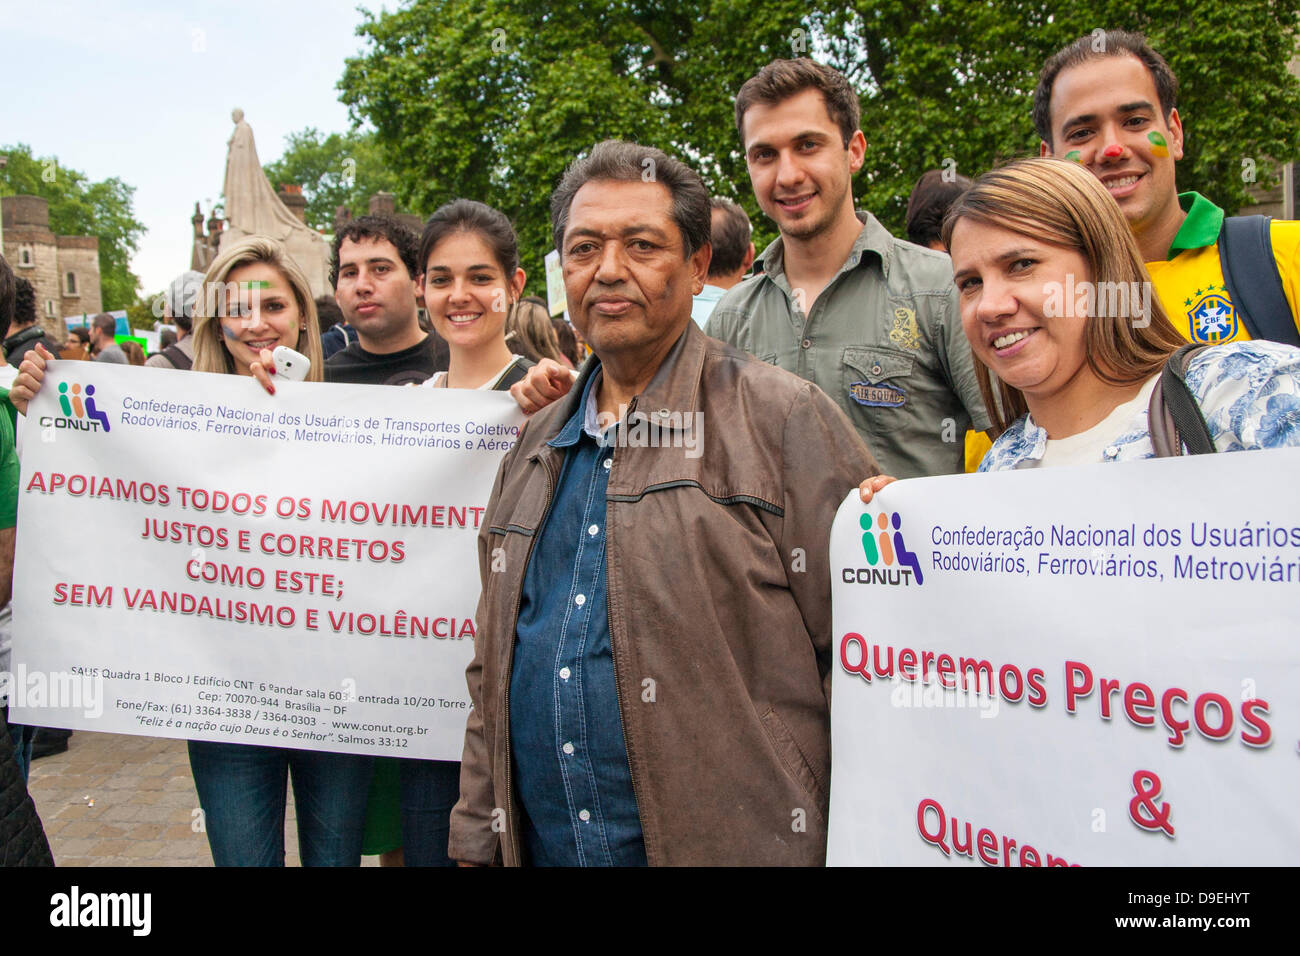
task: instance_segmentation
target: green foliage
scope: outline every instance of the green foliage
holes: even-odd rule
[[[860,206],[870,209],[896,231],[901,231],[907,196],[919,173],[953,159],[959,172],[972,177],[1008,159],[1038,154],[1039,140],[1030,120],[1033,93],[1042,64],[1053,52],[1098,28],[1138,30],[1166,58],[1180,83],[1179,110],[1186,134],[1185,156],[1178,166],[1179,190],[1196,189],[1231,211],[1249,202],[1243,170],[1257,165],[1260,184],[1275,180],[1275,163],[1300,159],[1300,82],[1286,70],[1297,49],[1298,0],[1248,0],[1226,7],[1212,0],[1157,0],[1140,7],[1104,0],[1066,6],[1034,2],[961,0],[923,11],[903,2],[876,3],[860,0],[818,20],[819,33],[838,38],[825,61],[849,74],[862,94],[862,127],[870,143],[857,193]]]
[[[964,0],[920,5],[904,0],[860,0],[832,5],[750,0],[610,0],[554,5],[507,0],[417,0],[404,9],[370,16],[359,29],[369,49],[348,63],[339,87],[355,121],[367,121],[397,181],[395,191],[406,206],[427,211],[457,195],[483,200],[505,211],[517,223],[526,270],[540,280],[542,255],[551,248],[548,196],[568,162],[602,138],[629,138],[659,146],[696,166],[713,192],[742,201],[754,220],[759,248],[774,232],[753,201],[733,119],[734,97],[743,81],[776,56],[811,55],[845,72],[860,92],[868,154],[854,187],[859,203],[901,235],[906,199],[919,174],[949,161],[971,177],[1001,162],[1039,150],[1028,114],[1038,71],[1048,54],[1100,26],[1144,30],[1181,80],[1180,111],[1188,137],[1187,156],[1179,165],[1179,187],[1197,189],[1231,210],[1247,201],[1242,161],[1252,159],[1263,183],[1272,169],[1266,157],[1283,162],[1300,157],[1300,84],[1285,68],[1296,49],[1297,0],[1247,0],[1227,6],[1212,0],[1152,0],[1135,13],[1130,5],[1101,0],[1068,6],[1022,0]]]
[[[370,133],[360,131],[325,135],[312,127],[286,137],[286,147],[280,159],[264,166],[264,172],[274,189],[283,184],[299,184],[307,201],[306,215],[308,225],[329,233],[333,232],[337,206],[345,205],[356,215],[365,214],[370,196],[379,191],[395,192],[397,184],[396,176],[385,165]]]
[[[764,62],[787,52],[805,6],[785,0],[687,3],[550,5],[478,0],[427,0],[393,13],[374,16],[360,27],[372,50],[348,63],[340,87],[355,119],[368,121],[398,179],[398,195],[406,206],[427,212],[458,196],[488,201],[512,217],[519,233],[525,270],[540,284],[543,255],[552,248],[547,201],[567,163],[602,138],[627,138],[657,145],[693,163],[714,191],[753,204],[730,112],[735,89]]]
[[[131,328],[137,330],[147,330],[154,329],[165,320],[160,317],[162,310],[162,304],[165,294],[165,290],[151,296],[143,295],[139,296],[133,304],[126,306],[127,317]]]
[[[139,280],[129,269],[129,256],[136,251],[145,227],[134,218],[133,203],[134,188],[115,177],[92,183],[84,173],[60,166],[54,157],[36,157],[29,146],[20,143],[14,146],[0,146],[0,154],[7,155],[7,164],[0,171],[0,195],[35,195],[49,200],[50,228],[57,235],[91,235],[99,238],[98,249],[103,309],[114,311],[136,301]]]

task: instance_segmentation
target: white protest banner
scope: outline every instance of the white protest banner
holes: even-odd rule
[[[863,508],[855,490],[840,508],[832,532],[833,611],[832,776],[827,863],[878,865],[1107,865],[1294,864],[1300,860],[1300,823],[1295,814],[1300,733],[1300,449],[901,481]]]
[[[476,536],[499,462],[524,420],[508,393],[283,382],[272,397],[246,377],[57,361],[29,410],[20,489],[10,701],[15,722],[111,732],[459,760],[469,703],[464,671],[471,657],[479,581]]]

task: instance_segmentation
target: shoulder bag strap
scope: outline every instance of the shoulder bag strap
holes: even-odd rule
[[[1198,403],[1185,381],[1186,370],[1192,356],[1209,345],[1188,344],[1177,350],[1168,360],[1152,393],[1148,408],[1148,429],[1156,457],[1176,457],[1185,454],[1210,454],[1216,450]]]
[[[169,360],[175,369],[182,370],[187,370],[192,368],[192,361],[178,345],[173,344],[162,350],[161,354]]]
[[[535,364],[521,355],[502,376],[495,385],[493,390],[502,391],[508,391],[512,385],[521,380],[526,376],[528,370]]]

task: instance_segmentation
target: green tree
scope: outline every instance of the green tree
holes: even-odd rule
[[[163,290],[153,295],[139,295],[134,303],[125,306],[128,320],[132,328],[138,330],[154,329],[165,320],[161,319],[162,305],[167,291]]]
[[[997,3],[963,0],[920,11],[905,2],[856,2],[812,18],[830,53],[826,60],[849,75],[862,95],[862,127],[870,143],[857,193],[861,207],[869,208],[896,231],[901,231],[907,197],[919,173],[948,163],[970,177],[1011,158],[1038,154],[1039,140],[1030,120],[1033,93],[1043,61],[1062,46],[1097,29],[1120,28],[1142,32],[1169,62],[1180,83],[1178,106],[1187,136],[1185,157],[1178,165],[1178,188],[1198,190],[1231,211],[1247,203],[1250,184],[1275,182],[1278,163],[1300,158],[1300,83],[1286,68],[1297,52],[1298,0],[1246,0],[1226,8],[1212,0],[1154,1],[1140,7],[1103,0],[1068,6],[1012,0]]]
[[[1285,67],[1296,51],[1298,0],[1244,0],[1226,7],[1214,0],[1151,0],[1137,12],[1112,0],[1094,0],[1069,7],[1025,0],[964,0],[918,5],[907,0],[853,0],[834,4],[747,0],[597,0],[559,8],[516,0],[417,0],[397,12],[372,15],[358,28],[369,49],[348,62],[339,87],[355,121],[374,126],[375,140],[397,176],[396,194],[412,208],[429,209],[457,195],[480,199],[503,209],[517,223],[526,269],[540,278],[541,257],[550,247],[548,196],[567,163],[601,138],[629,138],[659,146],[696,166],[713,192],[741,200],[754,219],[757,243],[772,238],[771,224],[757,213],[734,125],[734,97],[743,81],[776,56],[811,55],[844,71],[860,94],[869,154],[854,187],[859,202],[900,235],[907,196],[920,173],[946,164],[972,176],[1010,158],[1037,153],[1038,141],[1028,116],[1037,73],[1051,52],[1100,26],[1144,30],[1181,79],[1180,109],[1188,135],[1188,154],[1179,165],[1179,188],[1196,188],[1230,209],[1246,202],[1246,170],[1267,183],[1277,162],[1300,156],[1300,83]]]
[[[264,166],[264,173],[276,189],[282,184],[299,184],[307,201],[307,224],[328,233],[333,231],[337,206],[345,205],[355,214],[365,213],[370,195],[380,191],[395,192],[398,178],[385,166],[371,133],[360,131],[324,134],[312,127],[286,137],[286,147],[281,158]]]
[[[753,204],[730,112],[735,89],[764,62],[788,52],[807,5],[789,0],[641,4],[589,3],[574,6],[475,0],[426,0],[393,13],[371,17],[360,29],[372,49],[348,63],[340,87],[355,119],[369,122],[398,180],[397,193],[408,206],[427,210],[458,196],[481,199],[505,211],[517,224],[525,268],[540,281],[543,255],[552,247],[547,199],[567,163],[602,138],[627,138],[658,145],[692,162],[716,192]]]
[[[129,260],[146,228],[134,218],[133,202],[134,188],[115,177],[92,183],[84,173],[60,166],[55,157],[36,157],[29,146],[20,143],[14,146],[0,146],[0,154],[7,155],[7,161],[0,173],[0,195],[35,195],[49,200],[50,230],[59,235],[91,235],[99,238],[98,250],[103,308],[107,310],[123,309],[136,301],[140,280],[130,271]]]

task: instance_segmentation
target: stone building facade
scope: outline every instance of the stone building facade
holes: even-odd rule
[[[394,217],[412,229],[418,236],[423,232],[424,219],[417,214],[396,212],[394,194],[382,191],[371,195],[369,199],[367,215],[382,215]],[[341,205],[336,209],[335,226],[336,232],[342,229],[345,224],[353,218],[352,211],[346,206]]]
[[[1262,214],[1281,219],[1295,219],[1300,213],[1300,175],[1296,163],[1285,163],[1280,170],[1280,182],[1268,190],[1256,188],[1249,189],[1253,202],[1239,210],[1240,215]]]
[[[64,317],[80,314],[93,315],[102,311],[101,282],[98,255],[98,238],[91,236],[57,236],[50,230],[48,201],[41,197],[20,195],[0,198],[5,257],[16,275],[31,282],[35,290],[38,319],[56,340],[62,341],[66,336]]]

